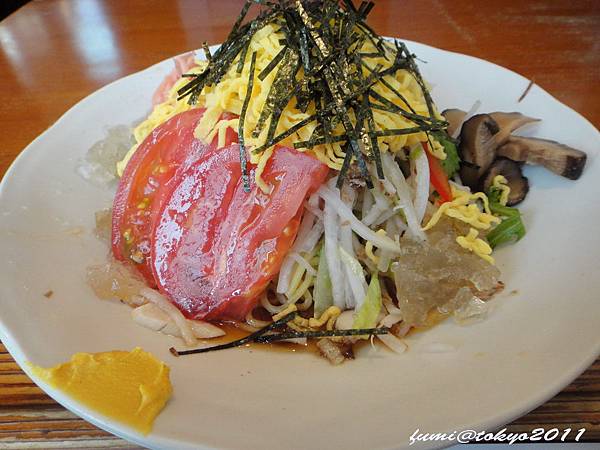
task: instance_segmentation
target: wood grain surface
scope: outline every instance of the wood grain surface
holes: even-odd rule
[[[213,45],[224,39],[243,0],[38,0],[30,3],[0,23],[0,176],[4,174],[13,160],[26,145],[55,121],[70,107],[103,85],[176,54],[199,47],[203,40]],[[396,36],[483,58],[521,73],[582,114],[596,126],[600,125],[600,2],[593,0],[503,0],[492,2],[460,0],[378,0],[369,22],[380,34]],[[94,427],[56,404],[32,383],[0,344],[0,448],[138,448]],[[509,431],[530,431],[537,427],[565,429],[588,428],[582,440],[600,442],[600,364],[599,360],[555,398],[509,425]]]

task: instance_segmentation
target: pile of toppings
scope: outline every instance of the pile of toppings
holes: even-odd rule
[[[530,187],[520,168],[523,162],[541,164],[570,179],[580,177],[586,154],[551,141],[513,136],[512,132],[537,120],[515,113],[473,114],[454,109],[438,113],[414,57],[402,42],[383,40],[364,22],[374,3],[366,0],[357,7],[350,1],[247,1],[228,38],[214,54],[203,44],[206,61],[196,61],[191,54],[177,59],[176,68],[156,93],[153,113],[134,130],[135,144],[117,167],[121,180],[113,206],[112,245],[116,261],[89,269],[89,282],[101,298],[118,298],[134,307],[132,315],[137,323],[160,332],[181,336],[188,346],[225,333],[206,321],[236,320],[255,332],[237,341],[193,350],[171,350],[177,356],[259,343],[315,339],[322,354],[334,364],[352,356],[352,344],[371,335],[398,353],[407,349],[402,339],[411,328],[427,325],[432,315],[452,316],[461,323],[485,316],[487,299],[503,288],[491,251],[499,244],[521,239],[526,231],[519,211],[513,207],[524,199]],[[245,23],[252,4],[259,4],[258,17]]]
[[[207,110],[196,131],[196,136],[209,143],[218,134],[221,143],[228,128],[238,133],[241,146],[247,148],[250,161],[258,166],[256,181],[263,190],[268,189],[260,177],[266,163],[279,144],[309,152],[333,169],[340,171],[338,186],[342,184],[348,172],[372,187],[372,176],[367,169],[367,162],[374,162],[376,169],[375,177],[384,178],[380,152],[396,152],[429,140],[431,152],[439,159],[446,159],[444,147],[428,133],[444,130],[447,124],[437,111],[415,61],[415,56],[399,41],[390,42],[377,35],[365,22],[374,2],[363,2],[358,8],[350,1],[340,2],[332,0],[310,1],[255,2],[248,0],[228,37],[213,55],[205,45],[206,61],[190,69],[171,91],[166,101],[156,106],[149,119],[138,127],[135,138],[140,142],[155,125],[188,108],[201,107]],[[244,24],[245,16],[254,3],[259,3],[261,10],[257,18]]]

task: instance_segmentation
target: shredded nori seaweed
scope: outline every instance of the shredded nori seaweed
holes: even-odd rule
[[[288,51],[288,47],[284,46],[279,52],[269,63],[261,72],[258,77],[262,82],[266,78],[279,63],[284,57],[286,52]]]
[[[249,178],[247,168],[246,151],[244,133],[244,127],[246,115],[252,92],[254,83],[254,76],[256,60],[256,52],[253,52],[249,72],[249,77],[246,94],[239,118],[238,136],[240,148],[240,159],[243,182],[245,191],[250,192]]]
[[[444,130],[448,123],[437,118],[432,99],[415,61],[415,55],[411,54],[405,44],[396,40],[390,42],[377,35],[365,20],[374,6],[373,1],[363,1],[356,7],[352,0],[278,0],[247,0],[227,39],[212,56],[203,44],[209,63],[201,74],[185,74],[191,80],[178,91],[179,98],[189,97],[188,102],[195,103],[205,87],[217,84],[236,61],[238,74],[242,72],[251,40],[255,33],[269,23],[275,23],[277,30],[284,36],[279,40],[283,48],[257,76],[262,81],[271,73],[277,71],[252,136],[257,138],[268,124],[265,142],[252,150],[253,154],[260,154],[316,120],[318,124],[309,140],[294,143],[294,147],[310,149],[317,145],[342,143],[345,154],[341,172],[338,177],[338,187],[342,185],[349,167],[354,160],[368,187],[373,186],[366,164],[368,160],[374,161],[379,179],[384,177],[383,173],[378,139],[383,137]],[[396,75],[401,69],[410,73],[420,88],[427,107],[427,115],[417,113],[409,101],[384,77]],[[295,101],[295,107],[304,113],[313,104],[317,113],[300,121],[285,131],[275,135],[281,114],[290,101]],[[373,112],[377,110],[401,116],[411,124],[405,128],[382,130],[376,129]],[[252,4],[258,4],[261,10],[256,18],[244,23]],[[380,83],[395,96],[387,98],[375,92],[374,87]],[[386,69],[368,62],[374,58],[384,58],[392,64]],[[365,42],[371,42],[376,51],[362,51]],[[244,116],[250,99],[247,93],[242,110]],[[334,135],[333,131],[341,123],[344,133]],[[240,128],[243,132],[244,117],[240,117]],[[242,136],[241,145],[245,157],[245,148]],[[402,107],[398,105],[394,97],[400,100]]]
[[[377,328],[358,329],[336,330],[297,331],[293,330],[279,333],[268,334],[264,334],[253,340],[258,343],[271,343],[288,339],[307,338],[341,337],[358,336],[372,336],[386,334],[390,333],[390,329],[386,327],[381,327]]]
[[[297,312],[292,312],[277,320],[265,327],[243,338],[232,341],[224,344],[187,350],[176,350],[173,346],[169,350],[175,356],[182,356],[203,353],[239,347],[251,343],[271,343],[289,339],[306,338],[341,337],[350,336],[372,336],[390,333],[390,329],[385,327],[362,329],[338,330],[316,330],[302,331],[290,330],[275,332],[274,331],[290,322],[297,316]]]
[[[199,348],[195,349],[179,351],[172,347],[168,350],[175,356],[183,356],[191,354],[204,353],[219,350],[238,347],[255,341],[259,337],[270,331],[288,323],[296,317],[297,313],[295,312],[291,312],[278,320],[263,328],[243,338],[231,342],[210,347]]]

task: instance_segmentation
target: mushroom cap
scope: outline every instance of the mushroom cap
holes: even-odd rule
[[[442,115],[448,123],[448,126],[446,130],[449,136],[454,136],[456,131],[462,124],[467,112],[459,109],[452,108],[442,111]]]
[[[459,154],[463,162],[460,173],[461,178],[464,184],[476,190],[478,188],[480,179],[488,169],[496,157],[497,144],[494,136],[499,130],[498,123],[488,114],[479,114],[470,118],[463,124],[460,135]]]
[[[513,206],[524,200],[529,190],[529,183],[527,178],[523,176],[520,164],[504,157],[500,157],[495,160],[486,173],[482,183],[483,191],[487,192],[492,185],[494,179],[497,175],[501,175],[505,177],[510,191],[507,203],[508,206]]]
[[[499,131],[495,137],[498,146],[504,144],[509,138],[512,132],[526,125],[541,121],[539,119],[526,116],[519,112],[501,112],[497,111],[489,114],[495,120],[499,127]]]

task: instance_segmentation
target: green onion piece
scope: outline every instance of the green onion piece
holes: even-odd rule
[[[446,174],[450,179],[457,173],[460,168],[460,156],[459,158],[456,142],[444,131],[433,131],[431,134],[444,148],[446,159],[439,161]]]
[[[502,205],[500,203],[494,202],[490,200],[490,204],[489,204],[491,212],[495,215],[504,217],[508,218],[513,217],[520,217],[520,212],[518,209]]]
[[[325,311],[331,306],[333,305],[333,301],[332,286],[324,248],[321,248],[316,278],[315,280],[313,296],[314,304],[314,318],[320,318]]]
[[[515,215],[504,220],[489,233],[486,238],[490,246],[494,248],[503,243],[520,240],[525,235],[526,231],[520,215]]]
[[[358,329],[371,328],[376,326],[378,317],[382,307],[382,298],[379,280],[377,271],[372,275],[364,302],[357,312],[356,312],[353,324],[353,328]]]

